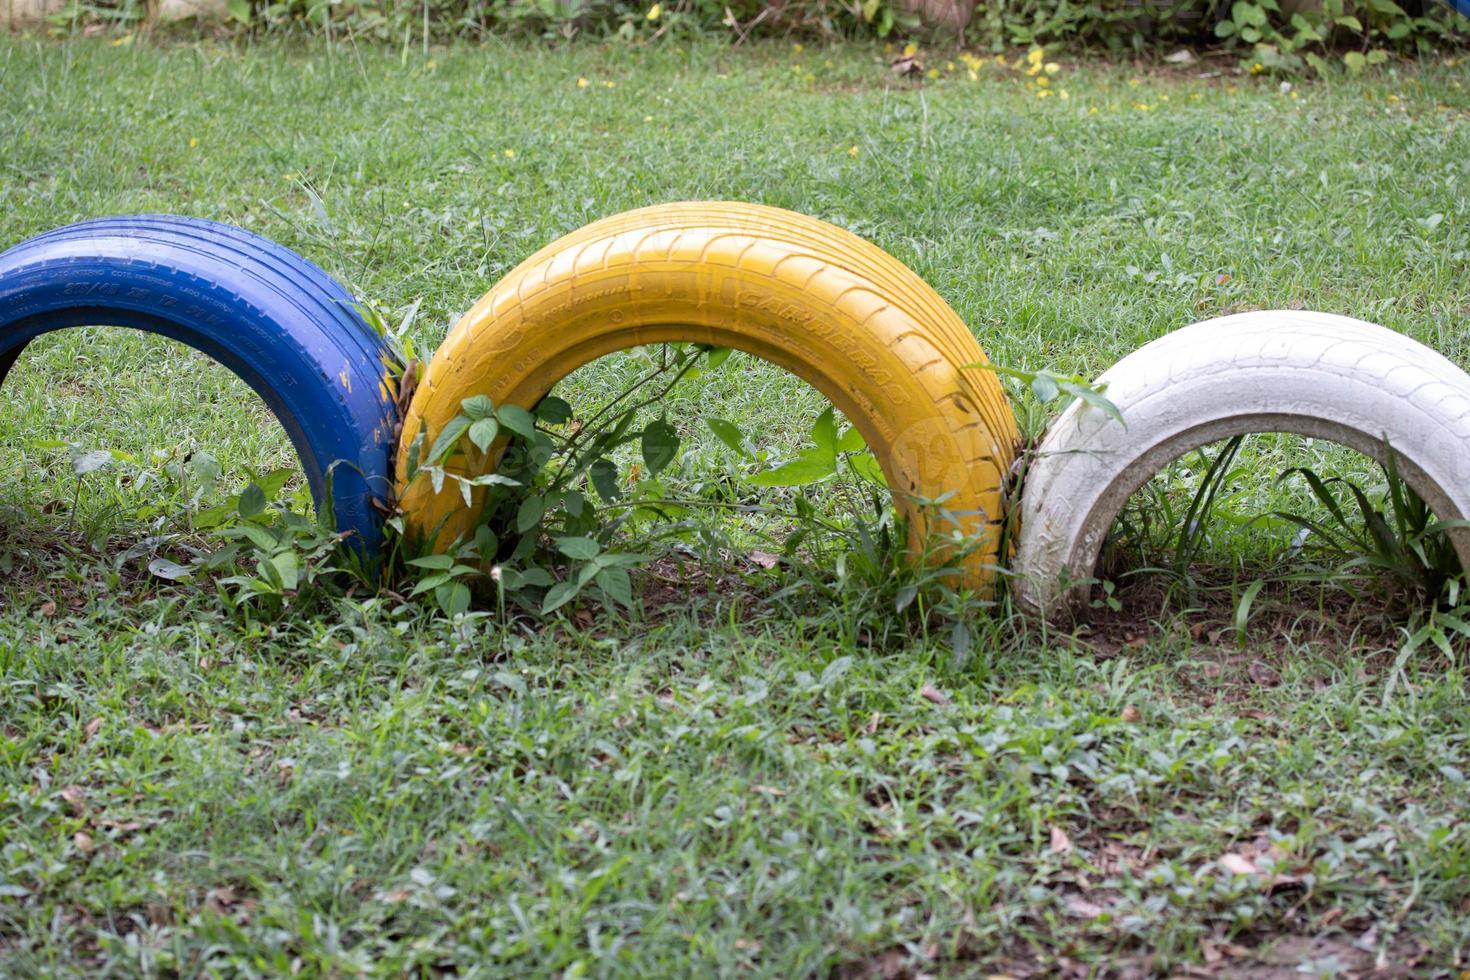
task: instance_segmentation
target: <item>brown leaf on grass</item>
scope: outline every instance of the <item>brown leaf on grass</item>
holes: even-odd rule
[[[922,74],[924,70],[924,65],[917,55],[899,55],[891,64],[892,71],[900,76],[912,74]]]
[[[378,893],[375,897],[377,901],[390,904],[398,904],[408,900],[412,894],[411,890],[403,889],[396,889]]]
[[[769,569],[773,568],[778,564],[780,559],[778,555],[758,550],[750,552],[747,557],[750,563],[765,569]]]
[[[61,788],[59,794],[62,800],[68,804],[74,816],[81,817],[85,811],[85,791],[82,787],[75,785],[68,785]]]
[[[1224,855],[1217,862],[1222,868],[1234,875],[1251,875],[1258,874],[1259,870],[1253,861],[1243,855],[1231,852]]]
[[[226,886],[210,890],[206,895],[205,906],[216,914],[225,915],[229,914],[230,910],[239,900],[238,894],[232,886]]]
[[[1257,685],[1271,687],[1278,686],[1281,682],[1280,674],[1264,662],[1256,660],[1250,663],[1247,670],[1250,677]]]
[[[938,706],[944,706],[950,704],[950,698],[942,691],[930,684],[925,684],[921,690],[921,696]]]
[[[1052,852],[1059,854],[1064,854],[1070,852],[1073,848],[1072,842],[1064,830],[1059,827],[1054,826],[1050,828],[1050,848]]]
[[[1065,900],[1067,914],[1075,918],[1094,919],[1103,914],[1105,908],[1079,895],[1069,895]]]
[[[1141,719],[1141,713],[1137,707],[1133,705],[1128,705],[1123,708],[1121,716],[1123,721],[1129,723],[1138,723]]]
[[[881,713],[874,711],[870,717],[865,729],[866,733],[871,736],[875,734],[883,717]]]
[[[40,613],[43,617],[48,618],[54,617],[57,611],[57,603],[53,600],[46,600],[40,607]]]
[[[77,831],[73,836],[73,841],[78,850],[85,854],[90,853],[94,848],[94,843],[92,837],[84,831]]]
[[[104,722],[103,717],[97,717],[88,722],[84,729],[84,740],[89,740],[96,735],[101,728]]]
[[[121,821],[113,819],[102,819],[96,821],[96,825],[104,828],[116,830],[125,833],[131,833],[142,829],[143,823],[136,821]]]

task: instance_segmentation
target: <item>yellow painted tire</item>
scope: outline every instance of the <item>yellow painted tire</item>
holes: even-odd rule
[[[696,342],[740,349],[782,366],[817,388],[857,427],[883,469],[897,505],[910,519],[911,547],[920,547],[929,528],[914,499],[941,500],[968,532],[987,532],[988,543],[973,553],[967,580],[975,586],[987,582],[998,539],[1002,482],[1012,461],[1018,437],[1014,416],[994,374],[963,366],[985,360],[983,352],[967,327],[935,291],[902,263],[850,232],[806,216],[770,207],[737,203],[682,203],[643,208],[600,220],[554,242],[511,271],[454,326],[428,365],[404,421],[397,466],[399,500],[412,530],[448,548],[476,519],[452,481],[436,495],[425,476],[406,484],[409,448],[422,430],[429,445],[469,396],[487,395],[496,403],[532,408],[558,381],[579,367],[613,351],[660,342]],[[478,475],[496,464],[496,447],[490,456],[455,456],[447,468]]]

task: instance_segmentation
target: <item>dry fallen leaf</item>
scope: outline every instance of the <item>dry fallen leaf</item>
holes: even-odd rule
[[[1262,686],[1274,687],[1281,683],[1281,679],[1278,673],[1268,665],[1260,661],[1252,661],[1248,667],[1248,674],[1255,683]]]
[[[891,63],[891,68],[894,73],[899,75],[920,74],[924,73],[924,65],[916,55],[901,55]]]
[[[84,740],[89,740],[98,733],[104,722],[104,718],[98,717],[88,722],[84,730]]]
[[[1069,915],[1079,918],[1094,919],[1101,915],[1105,910],[1100,906],[1080,896],[1073,895],[1066,898],[1065,903]]]
[[[226,886],[210,890],[207,894],[205,901],[206,907],[217,914],[227,914],[229,910],[239,899],[234,887]]]
[[[1235,875],[1251,875],[1259,873],[1257,866],[1248,857],[1232,852],[1222,856],[1218,862],[1221,867]]]
[[[92,837],[84,831],[77,831],[73,836],[73,841],[76,847],[83,853],[90,853],[94,848],[94,843]]]
[[[883,717],[881,713],[875,711],[871,715],[865,730],[868,735],[875,734]]]
[[[757,550],[749,553],[748,560],[753,564],[766,569],[774,568],[779,562],[779,556],[766,552]]]
[[[1063,854],[1070,852],[1073,847],[1071,840],[1064,830],[1059,827],[1053,826],[1050,830],[1050,848],[1054,853]]]
[[[66,785],[59,792],[61,799],[69,804],[74,816],[83,816],[84,808],[85,792],[82,787],[75,785]]]
[[[921,695],[926,699],[937,705],[942,706],[946,705],[951,702],[949,698],[946,694],[930,684],[925,684],[921,691]]]
[[[1128,705],[1123,708],[1121,717],[1124,722],[1131,723],[1136,723],[1141,720],[1141,713],[1137,707],[1133,705]]]
[[[51,618],[55,616],[57,609],[57,605],[55,601],[51,600],[46,600],[40,607],[40,612],[43,617],[47,618]]]

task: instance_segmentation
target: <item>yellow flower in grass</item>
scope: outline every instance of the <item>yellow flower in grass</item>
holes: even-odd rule
[[[646,12],[646,19],[649,21],[657,21],[660,17],[662,12],[662,8],[660,3],[656,3]]]
[[[903,56],[907,58],[915,56],[918,52],[918,46],[910,41],[903,49]]]
[[[199,143],[199,139],[196,137],[191,137],[189,140],[188,145],[191,149],[197,147]]]
[[[508,159],[515,159],[516,155],[516,150],[508,148],[503,151],[504,157]]]
[[[580,89],[585,89],[589,87],[589,80],[585,77],[579,77],[577,81],[577,87]]]
[[[860,154],[860,149],[858,145],[854,144],[847,151],[849,156],[856,159]]]

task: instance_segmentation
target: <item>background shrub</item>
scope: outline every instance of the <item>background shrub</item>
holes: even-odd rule
[[[1187,0],[982,0],[969,18],[964,37],[931,38],[937,43],[969,45],[997,52],[1016,45],[1149,54],[1184,48],[1215,48],[1239,53],[1242,67],[1255,73],[1321,71],[1336,61],[1355,73],[1395,55],[1424,55],[1470,42],[1470,20],[1441,0]],[[288,0],[197,0],[222,3],[223,29],[235,33],[305,33],[402,44],[508,37],[536,38],[554,42],[577,39],[645,41],[705,35],[728,37],[738,44],[752,38],[858,39],[925,35],[919,12],[927,0],[672,0]],[[96,23],[130,26],[147,20],[148,0],[76,0],[48,20],[60,32]]]

